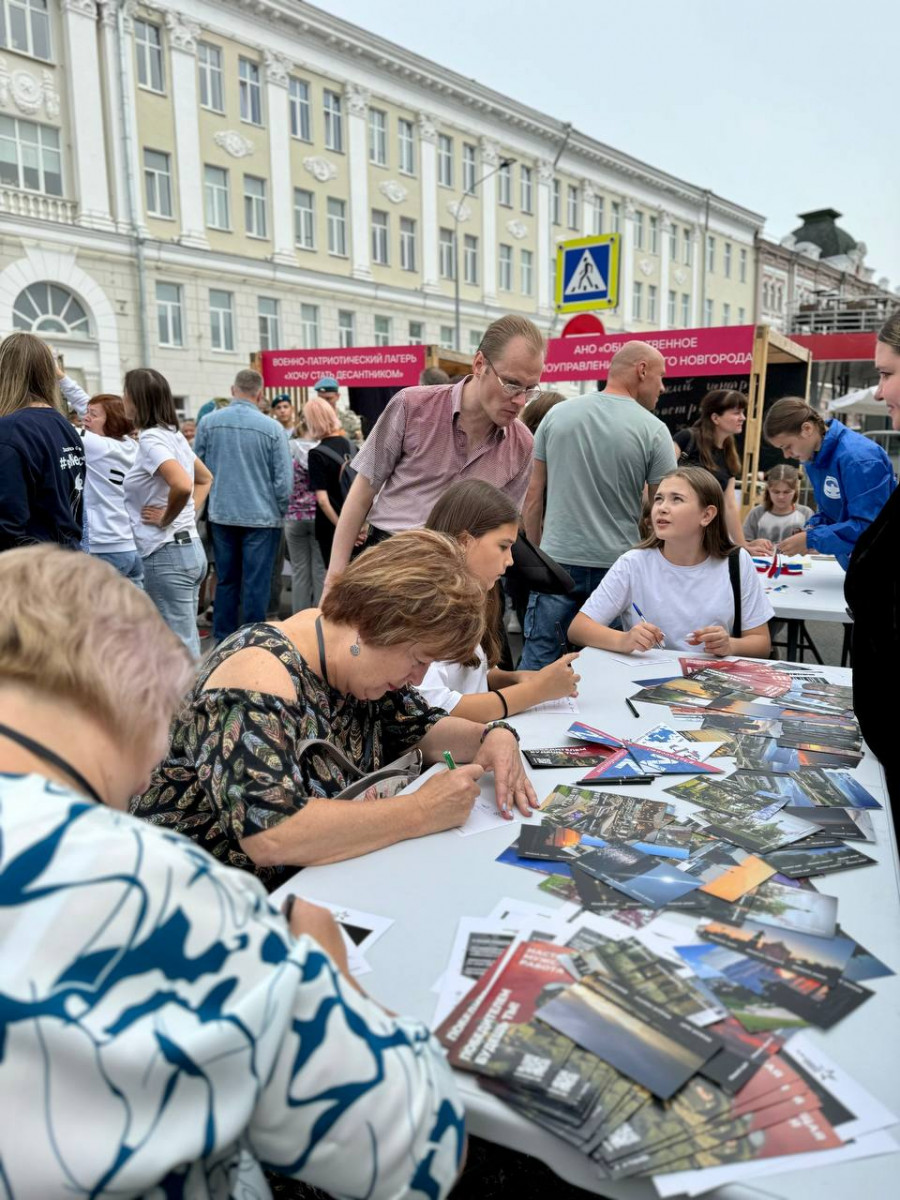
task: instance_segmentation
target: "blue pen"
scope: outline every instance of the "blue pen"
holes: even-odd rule
[[[637,604],[633,602],[632,606],[641,621],[647,623],[646,619]],[[665,646],[665,638],[664,636],[657,640],[657,646]]]

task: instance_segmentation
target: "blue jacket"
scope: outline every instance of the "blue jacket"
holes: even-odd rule
[[[214,474],[208,512],[209,519],[215,523],[248,527],[277,527],[281,525],[292,493],[293,481],[292,461],[287,439],[281,426],[261,412],[254,403],[236,397],[228,407],[210,413],[197,428],[193,450]]]
[[[828,426],[820,448],[812,460],[804,466],[814,490],[818,509],[806,526],[807,544],[811,551],[834,555],[846,571],[857,539],[881,511],[894,489],[895,481],[890,460],[881,446],[833,419]]]

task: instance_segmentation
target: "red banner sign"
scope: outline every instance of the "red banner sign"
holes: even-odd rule
[[[754,333],[754,325],[664,331],[645,334],[628,333],[556,338],[549,341],[542,381],[545,386],[557,381],[600,380],[607,376],[611,359],[625,343],[635,340],[644,341],[656,347],[666,357],[666,377],[741,375],[750,375]]]
[[[361,348],[310,350],[275,350],[262,352],[262,370],[265,387],[312,387],[322,376],[333,376],[341,386],[351,387],[384,386],[402,387],[418,384],[420,375],[425,365],[425,346],[384,346]]]
[[[876,336],[875,332],[843,332],[822,334],[792,334],[788,335],[792,341],[810,350],[815,361],[872,361],[875,353]]]

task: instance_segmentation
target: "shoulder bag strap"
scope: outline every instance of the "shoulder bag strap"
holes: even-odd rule
[[[731,553],[728,557],[728,566],[734,605],[734,620],[732,636],[738,638],[742,636],[741,574],[740,563],[740,549]]]

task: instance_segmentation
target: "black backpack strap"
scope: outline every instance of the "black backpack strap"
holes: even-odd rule
[[[728,566],[734,605],[734,621],[731,637],[740,638],[742,634],[741,575],[740,564],[740,549],[735,549],[728,557]]]
[[[350,461],[349,456],[343,456],[333,449],[329,447],[319,445],[313,448],[325,455],[340,466],[342,467]]]

